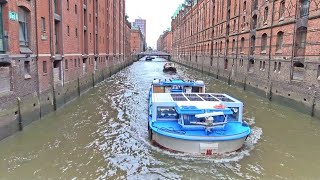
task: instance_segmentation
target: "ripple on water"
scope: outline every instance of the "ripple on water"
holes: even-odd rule
[[[106,89],[105,96],[100,96],[100,100],[105,104],[98,108],[101,115],[101,120],[97,132],[104,138],[99,138],[94,141],[87,147],[100,149],[105,159],[106,167],[99,169],[100,175],[98,179],[102,179],[106,177],[111,177],[114,179],[121,179],[125,177],[127,179],[180,179],[186,177],[192,177],[196,179],[210,178],[215,177],[219,179],[234,179],[234,177],[251,178],[249,175],[241,172],[241,166],[238,162],[245,157],[249,155],[260,138],[262,133],[262,129],[258,127],[254,126],[255,120],[252,115],[245,119],[252,128],[252,133],[247,139],[243,148],[239,151],[221,155],[216,155],[209,158],[205,156],[192,156],[188,154],[180,153],[174,153],[164,150],[152,145],[148,139],[147,126],[147,98],[149,86],[152,79],[163,75],[158,66],[150,67],[149,73],[154,75],[147,75],[140,71],[135,71],[136,67],[128,68],[124,71],[115,75],[105,84],[100,86],[100,94]],[[169,77],[165,74],[165,78],[176,78],[183,77],[189,79],[200,79],[199,75],[189,76],[180,73],[180,74]],[[250,164],[249,171],[259,174],[264,170],[256,164]],[[229,176],[229,172],[233,172],[233,175]],[[109,106],[112,110],[107,111]],[[205,80],[209,79],[206,76]]]

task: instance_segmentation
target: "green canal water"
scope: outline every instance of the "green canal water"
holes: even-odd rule
[[[177,65],[178,73],[172,75],[163,73],[162,68],[165,61],[161,59],[156,59],[151,62],[140,61],[114,75],[80,98],[68,104],[58,111],[45,118],[33,123],[20,132],[0,142],[0,180],[70,179],[74,180],[85,179],[210,179],[320,179],[320,120],[312,118],[287,107],[271,102],[252,93],[243,91],[238,88],[230,86],[211,77],[181,66]],[[208,92],[225,92],[245,102],[245,120],[252,126],[252,133],[246,142],[244,148],[237,152],[225,155],[208,157],[200,156],[195,157],[184,154],[171,153],[151,145],[148,139],[147,124],[147,98],[150,82],[155,78],[180,78],[194,80],[202,80],[206,83]]]

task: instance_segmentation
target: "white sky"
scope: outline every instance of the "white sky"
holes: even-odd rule
[[[126,0],[126,13],[129,17],[129,21],[132,22],[139,17],[146,20],[146,32],[147,40],[146,38],[147,45],[153,47],[151,48],[156,48],[156,44],[157,40],[164,30],[171,27],[171,17],[174,13],[177,8],[184,0]]]

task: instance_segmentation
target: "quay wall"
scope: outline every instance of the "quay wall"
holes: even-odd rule
[[[0,140],[1,140],[21,130],[25,127],[31,123],[44,117],[62,107],[71,101],[75,99],[80,97],[91,89],[95,87],[96,84],[103,81],[112,75],[132,64],[134,62],[131,60],[121,60],[113,62],[107,66],[98,69],[92,73],[88,73],[81,75],[74,79],[64,83],[63,85],[59,84],[56,84],[41,92],[34,91],[34,93],[27,94],[23,96],[18,96],[16,92],[11,92],[7,94],[1,94],[0,99]]]

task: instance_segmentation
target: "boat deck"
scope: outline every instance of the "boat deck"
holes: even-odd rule
[[[232,140],[245,137],[246,136],[250,134],[250,128],[247,126],[243,126],[242,123],[238,122],[228,122],[223,130],[212,130],[214,131],[208,134],[203,130],[182,130],[180,125],[179,125],[177,121],[156,121],[158,122],[153,122],[151,128],[158,133],[175,138],[177,138],[189,140],[218,140],[216,141],[223,140]]]

